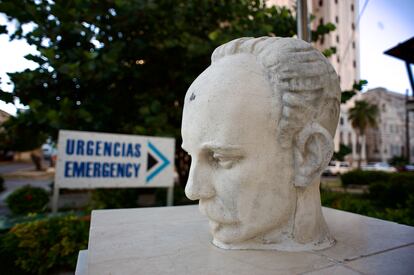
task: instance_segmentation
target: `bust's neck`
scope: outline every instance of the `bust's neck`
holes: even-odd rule
[[[333,245],[334,241],[330,235],[325,221],[322,212],[320,200],[319,186],[320,178],[318,178],[309,186],[305,188],[297,188],[297,199],[296,210],[293,214],[288,224],[283,228],[278,228],[252,239],[238,243],[227,244],[213,238],[213,244],[221,248],[228,249],[247,249],[293,251],[304,251],[325,249]]]
[[[320,177],[318,177],[311,185],[305,188],[297,188],[297,198],[296,211],[294,221],[293,235],[296,242],[300,244],[314,244],[317,246],[324,243],[330,243],[329,246],[333,245],[334,241],[330,234],[324,218],[322,212],[319,187],[320,181]]]

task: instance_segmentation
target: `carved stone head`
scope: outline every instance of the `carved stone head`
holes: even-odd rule
[[[320,176],[333,154],[333,138],[339,117],[340,91],[337,75],[326,58],[309,44],[301,40],[290,38],[263,37],[236,39],[217,48],[212,55],[212,63],[192,84],[185,97],[182,126],[183,148],[193,157],[185,193],[190,200],[199,200],[200,209],[209,219],[214,245],[228,249],[273,249],[294,251],[326,248],[333,244],[321,211],[319,188]]]

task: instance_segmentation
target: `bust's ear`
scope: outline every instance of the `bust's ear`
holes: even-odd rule
[[[323,170],[328,164],[333,154],[334,146],[331,135],[327,130],[317,123],[313,122],[301,130],[296,137],[296,141],[293,146],[294,158],[294,171],[293,182],[296,187],[305,187],[311,184],[316,177],[320,176]]]

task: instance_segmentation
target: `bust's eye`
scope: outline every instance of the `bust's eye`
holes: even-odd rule
[[[229,169],[232,168],[239,158],[238,157],[230,156],[226,156],[222,154],[218,153],[213,153],[212,156],[212,160],[220,167],[225,169]]]

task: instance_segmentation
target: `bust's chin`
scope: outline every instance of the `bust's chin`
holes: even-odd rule
[[[260,233],[248,232],[244,232],[240,225],[241,224],[228,225],[224,226],[210,220],[210,229],[213,236],[212,243],[216,246],[223,249],[242,250],[269,250],[288,251],[292,252],[299,251],[312,251],[325,249],[334,245],[335,241],[331,236],[323,220],[318,223],[320,227],[316,234],[309,235],[308,238],[303,238],[303,234],[295,236],[295,232],[293,224],[290,222],[284,225],[283,228],[278,227],[264,233]]]
[[[317,242],[312,242],[303,244],[298,242],[293,239],[288,237],[280,239],[276,242],[266,242],[261,238],[256,238],[236,243],[225,243],[213,237],[212,243],[216,246],[223,249],[236,250],[272,250],[293,252],[302,251],[311,251],[322,250],[330,247],[334,245],[335,241],[332,237],[328,235],[324,239]]]
[[[220,248],[225,249],[244,250],[242,249],[265,250],[294,251],[312,251],[325,249],[334,245],[335,241],[331,236],[322,213],[319,197],[319,184],[315,180],[315,184],[305,189],[298,190],[297,195],[297,199],[296,210],[283,222],[271,224],[264,224],[251,220],[249,224],[241,222],[230,225],[224,225],[210,221],[210,227],[213,238],[212,244]]]

